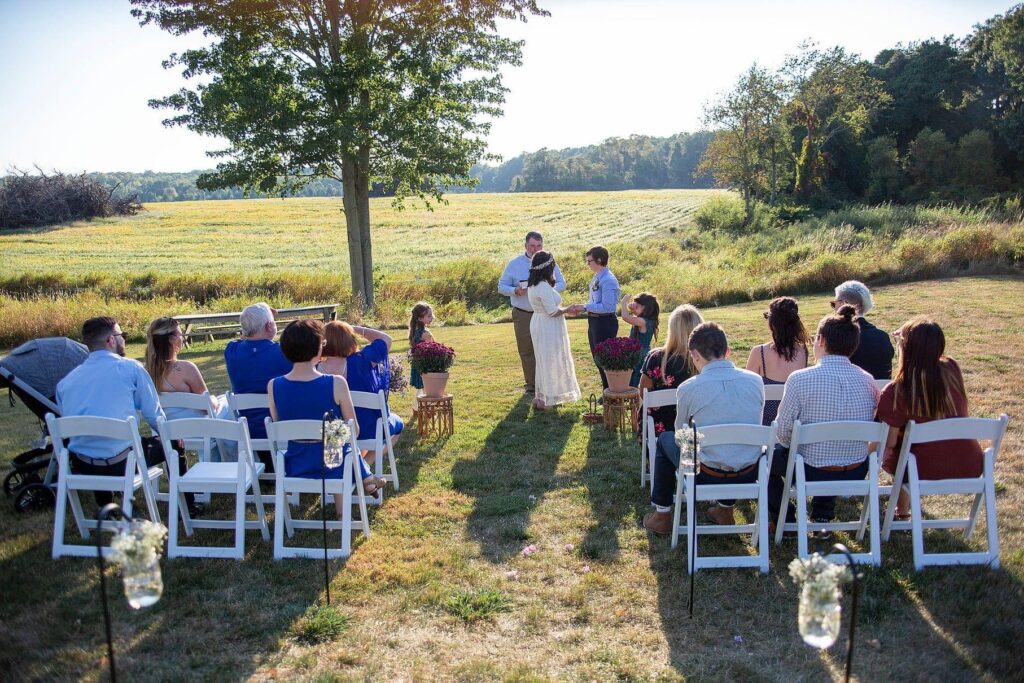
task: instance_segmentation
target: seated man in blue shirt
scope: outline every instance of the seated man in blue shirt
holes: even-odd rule
[[[759,375],[736,367],[728,358],[731,352],[724,332],[715,322],[705,322],[693,329],[688,344],[690,356],[699,374],[682,383],[677,390],[676,430],[688,428],[691,416],[698,429],[704,426],[726,424],[743,424],[760,425],[764,401],[764,385]],[[679,466],[680,450],[673,431],[665,431],[658,438],[654,469],[654,485],[651,498],[656,510],[645,515],[643,525],[658,535],[670,535],[672,528],[672,506],[677,482],[676,473]],[[723,445],[702,447],[696,483],[702,485],[751,483],[757,481],[757,463],[762,454],[757,446]],[[709,519],[718,524],[734,524],[732,500],[720,500],[708,510]]]
[[[266,394],[269,381],[292,371],[292,363],[285,358],[278,343],[272,340],[278,333],[273,309],[266,303],[260,302],[246,307],[240,315],[242,338],[228,343],[224,352],[225,361],[232,392],[239,394]],[[264,419],[270,415],[268,408],[241,411],[241,415],[247,418],[250,435],[253,439],[267,439]],[[266,467],[267,472],[273,472],[272,458],[268,452],[256,451],[257,455]]]
[[[83,341],[91,352],[84,362],[68,374],[57,386],[57,404],[63,416],[89,416],[125,419],[140,413],[156,434],[157,419],[164,416],[153,380],[139,361],[125,358],[125,338],[117,321],[110,317],[96,317],[85,321],[82,330]],[[107,476],[124,476],[130,442],[107,438],[82,436],[69,439],[70,468],[75,473]],[[165,461],[166,456],[158,438],[143,438],[146,464],[151,466]],[[102,506],[113,501],[111,492],[95,491],[96,503]],[[179,474],[186,470],[184,454],[178,453]],[[193,509],[192,496],[187,493],[186,498]]]

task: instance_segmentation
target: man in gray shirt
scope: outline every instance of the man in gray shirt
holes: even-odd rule
[[[736,367],[728,358],[731,352],[724,332],[715,322],[705,322],[694,329],[688,341],[689,353],[699,374],[685,381],[677,390],[676,430],[688,428],[691,416],[697,427],[724,424],[745,424],[760,425],[764,401],[764,387],[760,375]],[[753,483],[757,480],[757,462],[762,453],[758,447],[742,445],[718,445],[701,448],[699,469],[696,481],[698,485]],[[643,525],[660,536],[670,534],[672,526],[672,507],[676,486],[676,472],[679,466],[680,449],[675,440],[675,433],[667,431],[659,435],[654,468],[654,484],[651,498],[656,510],[645,515]],[[718,524],[734,524],[732,501],[721,500],[708,511],[709,519]]]
[[[535,372],[535,357],[530,328],[533,311],[527,295],[527,284],[533,255],[543,249],[543,238],[541,233],[532,231],[525,236],[525,253],[513,258],[506,266],[499,280],[498,291],[504,296],[510,297],[515,335],[524,375],[524,392],[528,395],[534,394]],[[560,293],[566,289],[564,277],[556,263],[554,273],[555,281],[554,290]]]

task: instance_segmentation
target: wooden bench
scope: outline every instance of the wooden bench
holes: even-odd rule
[[[215,336],[228,334],[233,335],[240,331],[239,312],[215,313],[180,315],[174,317],[181,325],[185,345],[190,344],[193,337],[204,338],[213,341]],[[286,323],[297,319],[314,318],[321,318],[324,323],[336,320],[338,303],[324,305],[278,309],[275,320],[279,323]]]

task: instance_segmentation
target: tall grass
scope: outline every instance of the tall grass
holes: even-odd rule
[[[985,208],[967,209],[953,206],[911,207],[883,206],[854,206],[820,216],[741,234],[727,227],[704,229],[692,224],[661,235],[606,242],[612,254],[610,264],[625,292],[652,291],[665,309],[688,302],[707,306],[747,301],[779,295],[823,291],[846,279],[855,278],[878,284],[962,274],[1020,273],[1024,267],[1024,222],[999,222],[1000,212]],[[131,339],[142,340],[147,322],[155,317],[201,311],[236,311],[258,299],[280,307],[339,302],[343,318],[389,327],[405,326],[411,305],[420,299],[435,303],[438,319],[452,325],[505,320],[508,315],[507,300],[498,293],[496,284],[504,264],[493,258],[477,256],[442,261],[425,259],[417,270],[378,272],[376,277],[377,307],[366,313],[352,300],[347,276],[305,271],[246,273],[70,272],[53,269],[44,273],[0,275],[0,345],[7,346],[42,335],[75,335],[84,319],[104,312],[116,316]],[[591,242],[561,240],[555,252],[567,282],[566,300],[584,300],[591,275],[581,256]],[[720,214],[729,199],[720,196],[705,204]]]

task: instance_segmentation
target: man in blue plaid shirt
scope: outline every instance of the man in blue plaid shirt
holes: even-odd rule
[[[787,380],[777,419],[779,445],[774,453],[769,482],[769,503],[770,519],[777,519],[783,496],[787,498],[787,521],[793,521],[793,514],[784,488],[786,470],[794,421],[798,419],[804,424],[846,420],[873,421],[879,394],[871,375],[850,362],[850,357],[858,347],[861,329],[855,320],[855,308],[845,304],[836,313],[822,319],[814,339],[814,354],[819,360],[817,365],[793,372]],[[864,443],[835,441],[808,445],[801,448],[807,481],[864,479],[868,470],[867,449]],[[830,522],[834,516],[835,498],[819,496],[812,499],[811,516],[814,522]]]

